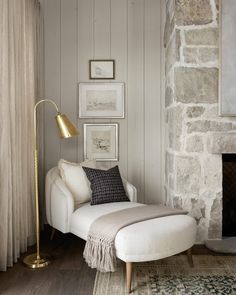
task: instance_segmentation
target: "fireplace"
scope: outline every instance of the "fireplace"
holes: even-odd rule
[[[236,237],[236,154],[224,154],[222,155],[223,165],[223,222],[222,233],[223,237],[227,237],[231,236],[232,237]]]

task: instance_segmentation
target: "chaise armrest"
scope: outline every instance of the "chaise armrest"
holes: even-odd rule
[[[122,180],[123,182],[124,188],[128,197],[131,202],[137,202],[137,189],[130,183],[124,178],[122,176]]]
[[[74,200],[72,195],[64,183],[59,174],[59,171],[57,167],[50,169],[47,174],[46,179],[46,214],[48,223],[54,228],[64,233],[70,232],[70,219],[71,215],[74,211]]]

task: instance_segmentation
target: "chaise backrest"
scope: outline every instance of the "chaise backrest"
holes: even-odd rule
[[[56,166],[48,171],[46,178],[45,197],[46,195],[46,212],[47,222],[53,227],[64,233],[70,232],[70,218],[75,209],[74,199],[70,191],[62,179],[60,175],[59,170]],[[123,184],[127,195],[132,202],[137,202],[137,191],[135,187],[122,177]]]

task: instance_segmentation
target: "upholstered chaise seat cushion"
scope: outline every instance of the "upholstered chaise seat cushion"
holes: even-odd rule
[[[154,260],[173,255],[189,248],[194,244],[196,233],[196,223],[194,219],[186,215],[173,215],[139,222],[126,227],[120,230],[116,236],[115,243],[116,253],[117,257],[124,261],[147,261]],[[99,216],[127,208],[138,206],[146,206],[142,204],[133,202],[120,202],[116,203],[110,203],[91,206],[89,203],[83,204],[71,215],[71,232],[80,237],[86,240],[91,225]]]

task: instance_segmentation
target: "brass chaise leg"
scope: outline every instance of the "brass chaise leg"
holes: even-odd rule
[[[54,237],[55,233],[55,228],[52,228],[51,234],[50,237],[51,242],[52,241]]]
[[[191,267],[194,267],[192,253],[192,248],[189,248],[187,251],[187,255],[189,264]]]
[[[131,293],[131,289],[132,275],[132,262],[126,262],[126,280],[128,293]]]

